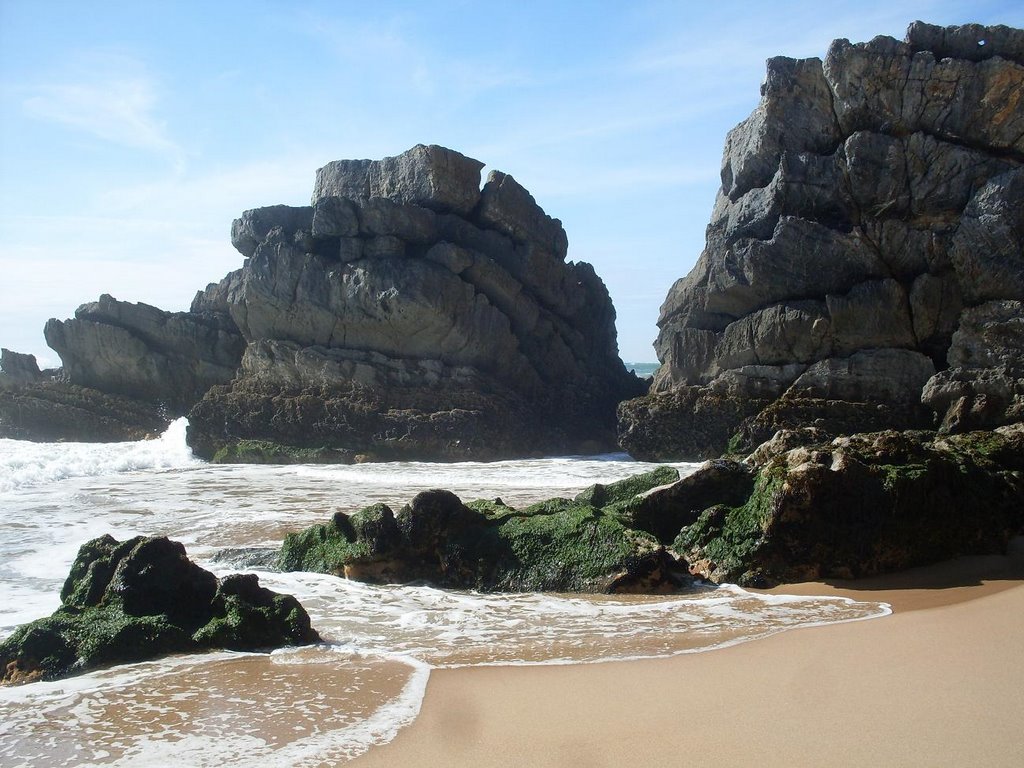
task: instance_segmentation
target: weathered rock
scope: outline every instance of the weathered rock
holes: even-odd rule
[[[1011,537],[1021,533],[1024,517],[1020,503],[1024,489],[1020,468],[1024,451],[1024,427],[993,432],[976,432],[939,439],[935,433],[886,431],[822,441],[806,440],[806,434],[777,446],[758,448],[753,489],[742,503],[725,498],[708,507],[675,539],[674,550],[688,560],[692,572],[716,582],[730,581],[745,585],[765,586],[777,583],[834,578],[856,578],[895,571],[963,555],[1003,553]]]
[[[330,522],[286,537],[278,564],[284,570],[312,570],[380,584],[424,580],[442,587],[503,591],[655,592],[671,590],[680,584],[673,559],[651,535],[623,525],[621,511],[638,493],[679,477],[675,470],[666,469],[606,486],[595,486],[574,499],[552,499],[517,511],[499,501],[462,503],[456,495],[439,489],[420,493],[396,515],[384,504],[373,505],[350,516],[338,512]]]
[[[928,357],[920,353],[902,349],[866,349],[854,353],[849,358],[829,358],[813,363],[791,386],[791,394],[806,397],[862,403],[876,403],[888,405],[916,405],[920,398],[921,389],[934,372],[934,365]]]
[[[235,650],[267,650],[284,645],[304,645],[320,641],[305,611],[292,596],[276,594],[259,586],[256,575],[231,575],[221,580],[188,560],[183,545],[164,538],[137,537],[121,543],[107,535],[83,544],[61,592],[62,606],[49,617],[22,626],[0,645],[1,684],[13,684],[64,677],[102,666],[146,660],[168,654],[220,648]]]
[[[320,170],[309,215],[296,209],[277,207],[248,211],[234,226],[236,245],[248,257],[243,269],[197,298],[198,306],[228,311],[248,344],[237,375],[227,387],[215,387],[190,412],[189,442],[202,457],[243,458],[232,443],[277,444],[279,454],[294,449],[325,449],[325,455],[431,459],[503,458],[544,453],[590,452],[614,448],[615,404],[646,390],[646,384],[625,371],[616,351],[614,312],[605,286],[588,264],[565,263],[567,241],[563,230],[511,176],[493,172],[481,193],[478,162],[442,148],[419,146],[398,157],[375,161],[338,161]]]
[[[45,379],[44,375],[40,370],[34,355],[19,353],[3,348],[0,352],[0,389],[11,385],[36,383]]]
[[[51,380],[30,384],[16,384],[0,388],[0,437],[47,442],[62,440],[82,442],[112,442],[140,440],[157,436],[166,430],[170,422],[169,414],[157,405],[62,382]]]
[[[835,40],[824,60],[770,59],[759,108],[727,136],[721,183],[704,250],[692,272],[672,286],[661,310],[656,348],[661,364],[648,399],[660,398],[657,406],[630,405],[619,410],[624,447],[638,456],[689,458],[721,452],[736,432],[761,433],[739,423],[753,415],[733,406],[697,441],[672,438],[694,415],[668,416],[667,392],[700,386],[708,393],[676,398],[678,407],[691,408],[711,395],[741,402],[780,398],[812,421],[830,416],[812,409],[839,403],[847,416],[908,408],[894,425],[931,427],[933,414],[917,407],[927,380],[938,373],[926,401],[942,415],[959,402],[946,427],[1007,423],[1020,417],[1013,383],[993,367],[981,375],[945,371],[954,333],[966,311],[993,300],[1024,301],[1024,64],[1019,56],[1024,31],[1001,27],[936,27],[916,22],[903,43],[883,36],[861,45]],[[963,380],[977,379],[980,399],[971,399]],[[681,453],[662,452],[673,442]],[[861,427],[880,424],[870,416]]]
[[[922,395],[922,401],[942,416],[941,429],[947,431],[988,429],[1024,419],[1024,303],[1017,301],[991,301],[963,312],[948,354],[949,369],[939,372],[927,382]]]
[[[694,473],[673,483],[652,489],[625,505],[621,513],[623,521],[630,527],[649,532],[664,544],[671,544],[681,529],[696,522],[702,511],[715,504],[742,505],[751,493],[754,482],[754,474],[746,464],[727,459],[716,459],[705,463]]]
[[[798,430],[812,428],[830,436],[848,435],[861,431],[876,431],[888,429],[906,430],[918,428],[920,424],[929,422],[931,411],[918,403],[891,404],[850,401],[808,396],[804,393],[789,391],[782,396],[739,424],[732,436],[728,447],[731,453],[745,453],[769,440],[780,430]]]
[[[244,343],[231,318],[221,313],[169,313],[148,305],[122,302],[104,294],[98,301],[78,307],[74,319],[62,321],[51,319],[45,326],[46,342],[61,356],[64,376],[70,383],[161,405],[173,414],[181,415],[213,385],[230,381],[240,361]]]
[[[389,199],[397,203],[417,205],[444,213],[449,212],[465,216],[474,209],[480,197],[480,173],[483,163],[437,145],[418,145],[398,156],[385,158],[379,161],[363,160],[335,160],[318,170],[313,195],[313,203],[316,207],[324,198],[346,198],[352,200],[363,200],[376,197]]]
[[[310,230],[313,225],[314,211],[310,206],[299,207],[280,205],[266,207],[245,211],[240,218],[234,220],[231,227],[231,241],[233,246],[247,258],[252,256],[257,246],[264,241],[274,228],[280,227],[290,232]],[[324,222],[321,226],[344,229],[343,225],[336,220],[337,212],[336,208],[332,208],[329,214],[322,214],[330,217],[330,223]],[[351,234],[347,231],[340,231],[336,234]]]
[[[671,461],[681,457],[705,459],[719,456],[729,448],[729,443],[742,421],[755,415],[770,403],[770,399],[762,399],[721,395],[709,388],[684,386],[623,402],[619,406],[619,445],[635,458],[645,461]]]

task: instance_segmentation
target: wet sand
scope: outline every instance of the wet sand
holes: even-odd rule
[[[374,748],[351,764],[359,768],[378,766],[617,766],[641,764],[743,766],[857,766],[1024,765],[1024,663],[1024,547],[1019,539],[1007,557],[970,558],[883,578],[855,582],[788,585],[773,592],[836,595],[891,603],[895,614],[881,619],[795,630],[729,648],[659,660],[553,667],[488,667],[433,671],[419,717],[389,744]]]

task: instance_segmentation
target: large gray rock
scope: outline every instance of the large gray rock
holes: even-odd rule
[[[418,146],[399,156],[378,161],[336,161],[319,170],[311,208],[272,207],[247,211],[232,226],[233,241],[246,260],[243,268],[197,296],[192,310],[227,311],[249,346],[231,386],[213,389],[190,413],[190,442],[201,455],[213,456],[244,440],[396,458],[438,459],[497,458],[542,453],[606,450],[615,447],[615,407],[619,401],[645,391],[645,384],[625,371],[617,352],[614,311],[605,286],[589,264],[566,262],[566,233],[511,176],[494,171],[480,191],[479,162],[443,148]]]
[[[915,22],[903,42],[881,36],[865,44],[836,40],[823,60],[770,59],[760,106],[726,138],[721,186],[707,234],[706,248],[692,271],[671,288],[661,310],[656,347],[661,364],[652,388],[661,393],[705,386],[709,395],[737,403],[724,410],[737,417],[749,410],[740,403],[779,397],[782,405],[742,424],[724,418],[715,441],[706,431],[698,444],[657,435],[657,425],[634,423],[655,411],[673,435],[692,418],[667,418],[664,397],[654,409],[630,406],[621,412],[623,446],[636,455],[666,456],[665,445],[680,445],[679,458],[692,458],[743,434],[760,434],[760,425],[786,423],[793,417],[830,420],[815,408],[874,420],[877,413],[900,413],[912,417],[902,427],[931,426],[929,410],[914,407],[934,373],[925,401],[950,427],[1003,423],[1017,418],[1016,381],[1001,362],[965,368],[954,360],[971,337],[989,343],[994,331],[980,334],[972,308],[995,300],[1024,300],[1024,35],[1024,30],[973,25],[945,28]],[[985,315],[984,327],[1005,329],[1012,318]],[[674,401],[687,408],[708,399],[692,393]],[[1024,348],[1011,332],[1013,354],[1024,357]]]

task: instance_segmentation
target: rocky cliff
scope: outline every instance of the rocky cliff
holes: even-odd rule
[[[588,263],[566,262],[568,240],[559,220],[549,217],[510,175],[494,171],[481,188],[481,162],[441,147],[420,145],[394,158],[332,162],[318,170],[311,206],[272,206],[246,211],[232,224],[231,241],[245,259],[242,267],[197,294],[188,312],[172,313],[106,296],[77,310],[73,319],[48,321],[44,335],[63,360],[62,385],[80,399],[109,397],[165,416],[190,415],[189,441],[200,456],[225,460],[286,461],[290,459],[340,461],[363,458],[488,459],[561,452],[594,452],[615,448],[615,405],[646,390],[646,384],[627,372],[617,354],[614,310],[605,286]],[[60,423],[47,422],[45,402],[53,400],[56,384],[19,383],[18,404],[0,402],[0,433],[46,439],[62,436]],[[18,364],[20,379],[32,373]]]
[[[824,59],[770,59],[758,109],[727,136],[719,190],[703,253],[693,270],[672,287],[662,307],[656,348],[662,364],[650,396],[621,407],[620,438],[635,456],[664,458],[716,455],[728,446],[755,445],[779,428],[817,423],[839,433],[876,428],[927,426],[938,420],[945,430],[989,428],[1021,419],[1024,401],[1024,141],[1024,30],[973,25],[943,28],[915,22],[903,42],[883,36],[861,44],[835,40]]]
[[[240,441],[269,441],[293,448],[322,447],[372,456],[428,459],[495,458],[554,452],[603,450],[614,446],[615,404],[645,389],[618,360],[613,308],[606,289],[589,264],[566,262],[567,237],[559,221],[546,215],[530,194],[509,175],[493,171],[481,189],[480,162],[441,147],[420,145],[398,156],[376,161],[336,161],[318,170],[311,207],[274,206],[247,211],[232,225],[232,242],[245,258],[244,266],[198,296],[191,311],[228,312],[247,343],[237,377],[226,387],[214,387],[190,413],[190,443],[203,456],[228,455]]]

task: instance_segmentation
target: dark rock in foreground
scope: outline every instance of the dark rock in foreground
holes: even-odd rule
[[[649,396],[619,408],[621,445],[638,459],[663,460],[717,456],[728,448],[753,448],[779,429],[816,424],[838,435],[890,428],[988,429],[1019,420],[1024,410],[1024,106],[1023,31],[1006,27],[936,27],[918,22],[910,26],[905,42],[882,36],[864,44],[835,40],[824,59],[771,58],[759,107],[727,136],[719,191],[704,250],[694,269],[671,288],[661,310],[656,347],[661,364]]]
[[[713,582],[757,586],[822,579],[850,579],[894,572],[963,555],[1004,553],[1009,540],[1024,531],[1024,423],[991,430],[949,435],[931,431],[881,431],[834,438],[820,428],[781,430],[743,461],[725,458],[707,462],[683,480],[669,467],[606,486],[594,485],[573,499],[551,499],[517,511],[497,500],[463,503],[447,490],[423,492],[396,514],[382,503],[286,537],[278,563],[282,569],[324,572],[375,583],[401,583],[422,580],[442,587],[502,591],[658,592],[679,587],[681,571]]]
[[[573,499],[552,499],[517,511],[498,500],[463,503],[452,492],[437,490],[420,493],[396,515],[384,504],[373,505],[352,515],[337,513],[331,521],[286,537],[280,556],[281,569],[322,572],[375,583],[403,583],[422,580],[442,587],[500,591],[662,592],[679,586],[675,560],[652,535],[626,526],[622,516],[641,493],[679,479],[675,469],[663,468],[650,473],[605,486],[594,486]]]
[[[113,664],[135,662],[170,654],[221,648],[235,650],[266,650],[285,645],[304,645],[320,641],[303,607],[291,595],[281,595],[261,587],[255,574],[235,574],[220,580],[187,559],[183,545],[164,538],[137,537],[121,543],[107,535],[83,544],[61,592],[62,605],[54,614],[19,628],[0,645],[0,684],[13,684],[58,678]]]
[[[691,513],[693,519],[675,538],[673,549],[690,563],[690,572],[713,581],[758,586],[809,580],[860,578],[937,562],[963,555],[1004,553],[1009,539],[1024,531],[1024,423],[991,431],[946,435],[923,431],[886,431],[829,439],[815,429],[780,432],[746,460],[751,476],[736,470],[733,482],[720,488],[714,505],[705,493]],[[722,472],[710,474],[709,481],[721,484]]]

